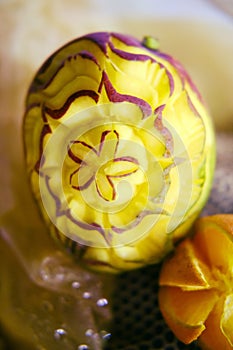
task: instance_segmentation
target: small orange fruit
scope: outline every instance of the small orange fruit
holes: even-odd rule
[[[233,349],[233,214],[220,215],[220,214],[212,216],[201,218],[195,224],[193,236],[184,240],[178,245],[173,255],[168,258],[163,264],[159,280],[160,287],[159,292],[159,303],[161,311],[167,323],[178,339],[187,344],[197,339],[200,344],[204,349],[213,350],[228,350]]]

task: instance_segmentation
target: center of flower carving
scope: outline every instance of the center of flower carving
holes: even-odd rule
[[[173,168],[174,160],[167,146],[167,136],[161,136],[160,129],[164,130],[163,125],[154,124],[158,114],[145,117],[142,109],[131,103],[119,103],[114,104],[105,104],[86,110],[79,115],[75,115],[57,127],[53,135],[46,145],[44,153],[44,159],[41,163],[40,178],[41,191],[45,205],[51,213],[52,219],[56,224],[60,231],[65,232],[68,237],[77,237],[81,244],[92,245],[99,247],[121,246],[127,242],[133,242],[150,230],[159,219],[161,214],[168,218],[171,204],[170,198],[166,208],[164,208],[164,197],[168,194],[170,182],[170,174]],[[76,125],[78,117],[81,123]]]
[[[117,157],[117,152],[119,145],[119,133],[115,130],[106,130],[102,132],[98,145],[94,146],[86,141],[76,140],[71,142],[68,148],[68,156],[79,166],[70,174],[69,181],[72,188],[79,191],[86,190],[94,181],[96,190],[100,197],[107,201],[114,201],[117,197],[117,192],[116,187],[121,178],[127,177],[136,172],[139,168],[138,160],[134,157],[128,156]]]

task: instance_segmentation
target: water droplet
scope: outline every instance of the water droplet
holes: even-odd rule
[[[89,292],[84,292],[83,294],[83,298],[86,299],[90,299],[91,297],[91,293]]]
[[[87,350],[90,348],[85,344],[81,344],[83,345],[79,345],[78,350]]]
[[[80,288],[80,283],[78,281],[74,281],[72,284],[72,288],[76,289]]]
[[[67,334],[66,330],[65,330],[61,328],[57,329],[54,331],[54,338],[58,340],[65,336]]]
[[[101,299],[97,300],[96,304],[98,305],[96,306],[103,307],[105,306],[108,305],[108,300],[105,298],[99,298]]]
[[[111,333],[108,332],[104,330],[101,330],[100,332],[100,336],[101,336],[103,340],[109,340],[111,337]]]
[[[94,330],[92,329],[87,329],[85,333],[86,336],[89,337],[93,336],[94,334]]]

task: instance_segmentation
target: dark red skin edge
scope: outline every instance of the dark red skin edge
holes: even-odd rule
[[[50,65],[53,59],[57,54],[60,50],[65,48],[73,43],[86,39],[91,41],[97,44],[104,53],[107,54],[107,46],[110,42],[111,37],[115,38],[125,43],[126,45],[140,47],[147,50],[158,56],[167,60],[175,67],[183,79],[187,80],[192,88],[196,93],[199,99],[203,102],[200,94],[194,83],[192,81],[190,77],[185,70],[182,65],[171,56],[165,53],[163,53],[158,50],[154,50],[146,46],[141,42],[137,39],[131,36],[113,32],[99,32],[95,33],[91,33],[80,37],[71,41],[64,45],[53,53],[46,61],[41,67],[38,71],[29,90],[29,93],[37,88],[35,86],[40,84],[39,75],[45,72]],[[173,85],[172,80],[170,75],[169,77],[171,89],[173,91]]]
[[[29,91],[31,93],[35,93],[39,90],[43,90],[43,89],[47,88],[47,86],[51,84],[55,77],[61,69],[65,66],[65,62],[67,61],[71,61],[73,58],[74,60],[79,56],[83,58],[83,59],[87,59],[95,63],[98,67],[100,70],[100,67],[98,61],[97,61],[95,56],[86,50],[84,50],[77,53],[66,57],[61,63],[52,76],[47,82],[41,83],[40,82],[40,81],[35,78],[34,82],[37,84],[31,84]]]

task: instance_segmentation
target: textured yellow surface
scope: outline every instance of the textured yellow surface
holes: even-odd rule
[[[45,63],[33,81],[28,93],[23,127],[27,168],[33,193],[54,236],[60,235],[66,246],[77,252],[87,264],[98,270],[120,271],[132,269],[158,262],[172,249],[173,243],[185,235],[205,204],[211,187],[215,160],[215,141],[211,119],[197,89],[183,66],[174,59],[160,51],[153,51],[144,46],[133,37],[105,32],[101,32],[82,37],[66,45]]]

